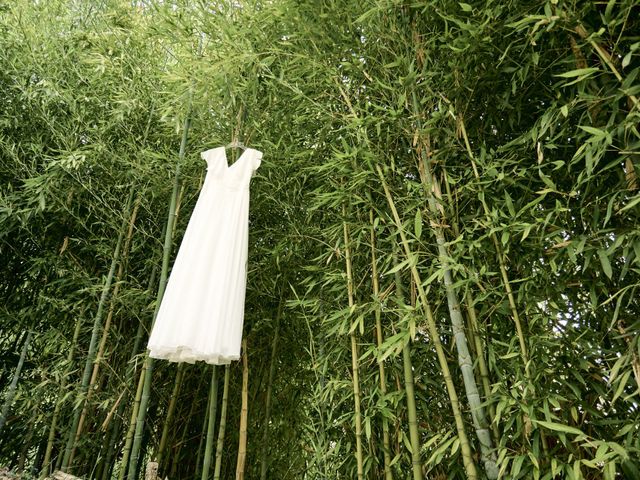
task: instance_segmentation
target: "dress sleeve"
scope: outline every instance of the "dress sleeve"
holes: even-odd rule
[[[252,166],[252,170],[254,171],[258,169],[260,167],[263,154],[261,151],[256,151],[256,153],[254,157],[253,156]]]
[[[215,159],[218,157],[217,150],[219,150],[214,148],[203,152],[201,152],[200,156],[207,164],[208,169],[212,168],[215,162]]]

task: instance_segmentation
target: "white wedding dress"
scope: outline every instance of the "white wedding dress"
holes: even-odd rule
[[[232,166],[228,166],[224,146],[203,152],[201,156],[208,164],[205,181],[189,222],[170,275],[167,285],[148,343],[149,357],[191,363],[201,360],[211,364],[226,364],[239,359],[244,315],[248,244],[249,185],[253,173],[260,165],[263,152],[247,148]]]

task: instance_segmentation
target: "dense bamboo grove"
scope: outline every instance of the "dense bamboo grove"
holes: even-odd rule
[[[139,479],[149,461],[158,461],[161,478],[334,479],[589,479],[640,478],[640,303],[640,196],[637,177],[640,166],[640,8],[635,1],[344,1],[139,2],[99,1],[0,2],[0,464],[41,479],[57,468],[86,479]],[[249,259],[243,358],[226,368],[152,361],[146,357],[146,342],[170,267],[205,175],[199,152],[234,140],[264,151],[263,163],[252,182]]]

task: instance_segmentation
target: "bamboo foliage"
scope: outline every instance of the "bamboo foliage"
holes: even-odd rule
[[[637,2],[489,2],[444,0],[403,2],[303,2],[290,0],[225,2],[78,2],[17,0],[0,6],[0,396],[3,402],[0,466],[44,477],[61,466],[81,478],[141,478],[146,461],[159,459],[162,478],[225,478],[482,478],[608,480],[639,477],[638,294],[640,282],[638,84],[640,75]],[[237,138],[265,153],[251,184],[249,253],[243,337],[252,350],[246,364],[226,368],[220,401],[210,367],[151,362],[143,351],[179,243],[206,172],[198,153]],[[135,223],[126,200],[133,184]]]

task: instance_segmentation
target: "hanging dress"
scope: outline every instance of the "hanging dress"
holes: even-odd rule
[[[246,149],[232,166],[228,166],[224,146],[203,152],[201,156],[208,164],[206,177],[179,249],[148,343],[149,357],[171,361],[192,363],[201,360],[211,364],[226,364],[239,359],[243,324],[247,265],[248,237],[249,185],[253,173],[260,165],[263,152],[253,149]]]

